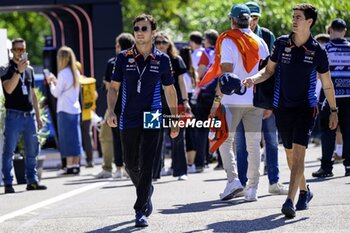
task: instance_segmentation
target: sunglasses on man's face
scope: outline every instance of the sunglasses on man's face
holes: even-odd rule
[[[13,48],[11,49],[17,53],[21,53],[25,51],[27,49],[23,48]]]
[[[155,41],[155,45],[161,45],[162,44],[163,45],[167,45],[168,43],[168,41],[163,40],[161,41]]]
[[[140,26],[135,26],[134,28],[134,32],[139,32],[140,31],[144,32],[148,31],[148,27],[146,26],[138,27]]]

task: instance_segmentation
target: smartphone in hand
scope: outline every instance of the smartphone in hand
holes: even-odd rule
[[[48,77],[49,75],[50,77],[50,71],[47,69],[43,69],[43,71],[44,75]]]
[[[21,56],[21,60],[28,60],[28,53],[24,52]]]

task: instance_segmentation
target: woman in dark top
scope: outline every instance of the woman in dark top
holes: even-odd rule
[[[187,68],[187,72],[184,75],[184,80],[186,88],[187,94],[188,99],[191,100],[194,90],[196,86],[196,81],[197,73],[194,67],[193,68],[192,58],[191,56],[192,52],[191,48],[189,46],[185,46],[180,49],[180,53],[179,54],[183,60]],[[186,152],[187,162],[188,167],[187,169],[188,173],[194,173],[196,172],[196,168],[194,163],[196,154],[195,135],[195,133],[194,128],[189,127],[185,129]],[[190,105],[193,110],[195,107],[195,103],[191,101],[190,100]]]
[[[190,111],[190,107],[184,80],[184,75],[187,71],[186,67],[181,57],[177,55],[178,53],[175,47],[173,42],[169,36],[163,32],[158,32],[154,38],[154,43],[157,49],[164,53],[166,53],[170,58],[173,70],[173,73],[175,81],[174,85],[177,91],[178,105],[183,104],[185,111]],[[184,134],[184,129],[181,129],[178,137],[171,140],[172,161],[173,175],[174,177],[178,177],[179,180],[187,180],[187,164],[185,148]],[[153,178],[159,178],[161,160],[160,157],[162,156],[158,156],[159,159],[156,158],[155,161],[157,164],[158,170],[153,173],[155,173]],[[163,112],[166,115],[170,115],[170,111],[164,98],[162,98]],[[162,142],[159,145],[160,148],[162,146]]]

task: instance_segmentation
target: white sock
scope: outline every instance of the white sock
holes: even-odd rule
[[[343,146],[342,144],[336,144],[336,148],[335,152],[340,158],[342,156]]]

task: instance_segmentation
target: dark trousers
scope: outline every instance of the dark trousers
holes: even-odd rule
[[[185,136],[184,138],[185,131],[182,127],[177,138],[171,139],[172,156],[172,160],[173,176],[177,177],[178,176],[186,175],[187,173],[187,164],[185,148]]]
[[[113,141],[114,157],[114,162],[117,167],[122,167],[123,165],[122,147],[121,142],[120,130],[119,127],[113,127],[112,130]]]
[[[81,122],[81,127],[82,141],[82,145],[86,155],[86,162],[88,162],[88,163],[93,161],[93,154],[92,141],[90,133],[91,120],[86,120]]]
[[[161,129],[159,141],[159,143],[156,149],[156,154],[154,159],[153,174],[153,179],[160,179],[160,176],[161,170],[164,165],[164,155],[165,151],[164,148],[165,146],[163,142],[164,142],[164,138],[165,136],[164,131],[165,130]]]
[[[135,187],[136,187],[137,199],[134,205],[135,212],[144,211],[146,206],[152,182],[152,178],[153,164],[156,153],[158,146],[160,135],[160,130],[146,130],[139,128],[135,128],[133,129],[129,129],[121,130],[121,139],[123,155],[123,159],[125,163],[125,167]]]
[[[209,129],[205,128],[197,128],[196,131],[196,151],[197,151],[195,159],[195,166],[199,168],[204,168],[209,152],[209,141],[208,139]]]
[[[336,130],[330,130],[328,125],[329,123],[329,118],[330,112],[328,104],[324,106],[320,113],[321,126],[322,132],[321,138],[322,144],[322,151],[321,168],[328,172],[331,172],[333,168],[333,163],[332,158],[334,150],[336,137]],[[342,134],[343,142],[343,151],[342,155],[344,159],[343,165],[347,167],[350,166],[350,98],[337,98],[337,105],[339,110],[338,117],[340,130]]]

